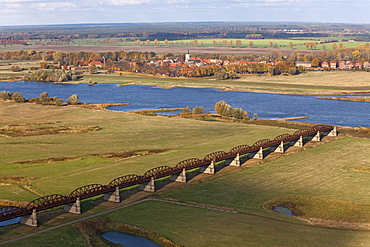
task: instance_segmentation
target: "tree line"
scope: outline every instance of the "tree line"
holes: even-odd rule
[[[61,99],[55,96],[54,97],[50,97],[48,93],[46,92],[41,93],[38,98],[30,98],[28,99],[24,98],[22,93],[18,92],[13,92],[15,93],[4,91],[0,91],[0,99],[4,100],[4,101],[8,100],[12,100],[18,103],[26,103],[26,102],[39,104],[48,105],[53,105],[60,106],[65,105],[65,102]],[[74,105],[80,104],[79,96],[76,94],[72,94],[66,101],[67,104]]]

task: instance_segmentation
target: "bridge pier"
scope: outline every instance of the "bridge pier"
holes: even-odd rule
[[[316,135],[310,140],[314,141],[321,141],[321,136],[320,131],[317,131]]]
[[[199,167],[199,171],[202,173],[211,174],[215,174],[215,165],[213,160],[209,165],[201,166]]]
[[[338,134],[337,133],[337,129],[335,125],[332,130],[326,135],[329,136],[337,136]]]
[[[177,174],[174,174],[170,176],[170,180],[173,182],[177,182],[186,183],[187,181],[186,171],[185,168],[182,170],[183,171]]]
[[[292,146],[303,147],[303,138],[301,135],[300,138],[294,141],[291,141],[290,144]]]
[[[249,155],[250,158],[260,159],[264,159],[264,156],[262,147],[260,147],[259,152],[258,150],[255,154],[251,153]]]
[[[33,227],[37,227],[38,225],[36,212],[36,208],[35,210],[34,208],[31,215],[22,216],[20,219],[20,223],[26,225]]]
[[[235,158],[231,161],[230,166],[241,166],[240,156],[239,153],[238,153]]]
[[[152,177],[150,181],[147,183],[145,183],[139,184],[139,190],[140,190],[148,192],[154,192],[156,191],[155,186],[154,178]]]
[[[282,140],[281,143],[279,145],[270,147],[270,151],[273,150],[273,152],[282,153],[284,153],[285,152],[284,143]]]
[[[64,211],[75,214],[81,214],[81,204],[80,199],[81,198],[77,197],[76,202],[72,203],[71,203],[64,205]]]
[[[105,201],[107,201],[119,203],[121,202],[120,192],[119,191],[119,187],[116,187],[115,191],[109,193],[105,193],[103,198],[104,198]]]

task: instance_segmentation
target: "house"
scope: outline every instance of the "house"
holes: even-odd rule
[[[338,66],[340,70],[341,69],[346,69],[346,63],[343,61],[341,61]]]
[[[93,61],[89,63],[89,66],[93,66],[94,65],[98,68],[99,68],[103,67],[103,63],[99,61]]]
[[[311,68],[312,66],[311,62],[299,61],[296,62],[296,67]]]
[[[324,61],[322,64],[322,68],[329,68],[329,66],[328,62]]]
[[[330,61],[330,68],[335,69],[337,68],[337,64],[336,61]]]

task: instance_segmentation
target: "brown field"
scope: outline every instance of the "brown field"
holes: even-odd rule
[[[285,54],[290,54],[297,51],[293,49],[284,49],[262,48],[239,48],[217,47],[166,47],[144,46],[35,46],[32,45],[28,46],[20,46],[4,47],[0,47],[0,51],[23,50],[28,50],[32,49],[37,50],[46,50],[50,51],[53,50],[75,52],[81,51],[90,52],[108,52],[121,51],[123,50],[127,52],[136,51],[142,52],[151,51],[161,54],[166,53],[182,54],[189,52],[199,54],[203,53],[218,54],[262,54],[269,53],[273,51],[279,51]],[[318,53],[321,51],[307,50],[301,50],[298,52],[305,53]]]

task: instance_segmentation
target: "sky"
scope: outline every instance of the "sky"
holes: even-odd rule
[[[0,0],[0,26],[19,25],[75,24],[86,23],[127,23],[150,22],[187,22],[210,21],[261,21],[339,23],[370,23],[368,15],[370,8],[370,1],[366,0],[48,0]]]

